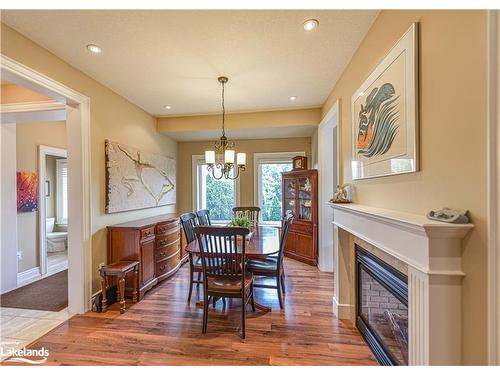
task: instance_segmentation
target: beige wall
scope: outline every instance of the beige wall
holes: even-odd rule
[[[38,146],[43,145],[61,148],[66,148],[66,128],[64,120],[56,122],[44,122],[24,123],[16,125],[16,159],[17,171],[22,172],[36,172],[38,175]],[[22,252],[22,258],[18,263],[18,273],[39,266],[39,226],[38,211],[33,212],[17,213],[17,222],[18,234],[17,238],[18,250]]]
[[[241,129],[274,128],[309,125],[317,125],[321,119],[321,108],[308,108],[306,109],[280,110],[257,112],[231,113],[226,115],[226,127],[229,129]],[[221,126],[221,114],[213,114],[211,115],[204,115],[173,117],[162,117],[158,118],[158,131],[163,132],[175,132],[219,130]]]
[[[57,156],[46,156],[46,180],[49,181],[50,187],[50,195],[44,199],[46,199],[46,218],[55,218],[56,216],[56,164]]]
[[[21,86],[14,84],[2,84],[0,92],[0,103],[7,104],[13,103],[28,102],[53,101],[53,100],[43,95],[37,93]]]
[[[1,46],[3,54],[59,82],[89,97],[91,112],[91,159],[92,233],[93,291],[99,290],[98,264],[106,261],[106,226],[152,215],[175,211],[174,205],[107,215],[104,211],[105,203],[105,173],[104,140],[108,139],[152,152],[176,158],[177,152],[176,143],[166,136],[159,134],[156,130],[156,119],[108,88],[99,83],[4,24],[1,24]]]
[[[470,218],[477,228],[464,240],[463,266],[466,276],[463,281],[463,361],[467,364],[487,364],[487,321],[486,278],[487,274],[486,221],[486,11],[382,11],[339,80],[323,108],[325,115],[336,100],[340,98],[341,164],[341,172],[344,182],[351,182],[350,164],[351,156],[351,96],[403,33],[409,28],[412,22],[420,22],[420,155],[421,169],[418,173],[372,179],[355,182],[355,199],[357,203],[420,214],[424,214],[430,210],[445,207],[470,209]]]
[[[245,152],[247,155],[247,167],[240,177],[240,205],[254,205],[254,180],[253,153],[284,152],[290,151],[295,152],[304,151],[309,158],[311,157],[311,137],[303,138],[268,139],[250,140],[236,140],[236,152]],[[179,212],[187,212],[193,210],[192,203],[192,155],[203,155],[205,150],[213,149],[213,141],[207,141],[205,142],[182,142],[178,143],[178,174],[177,178],[178,184],[177,191]]]

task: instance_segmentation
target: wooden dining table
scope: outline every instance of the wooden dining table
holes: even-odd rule
[[[245,251],[245,259],[261,259],[278,254],[279,250],[280,233],[281,229],[277,227],[265,226],[258,226],[250,229],[251,234],[247,240]],[[195,256],[201,256],[197,239],[188,244],[185,250]],[[255,307],[260,310],[266,312],[272,311],[270,307],[264,306],[255,301]],[[203,306],[203,301],[198,301],[197,304]],[[238,247],[239,252],[242,247]]]

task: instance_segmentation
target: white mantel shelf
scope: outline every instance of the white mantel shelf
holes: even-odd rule
[[[352,319],[355,314],[353,276],[354,264],[354,241],[346,239],[346,233],[351,238],[356,237],[368,243],[407,264],[408,282],[409,365],[461,365],[461,289],[462,279],[465,275],[462,269],[462,239],[474,228],[474,224],[452,224],[430,220],[425,216],[354,204],[330,204],[334,211],[334,250],[335,266],[334,313],[341,319]]]
[[[464,274],[461,268],[461,246],[456,246],[474,226],[473,224],[453,224],[430,220],[426,216],[355,204],[337,204],[329,203],[334,210],[334,220],[333,224],[343,229],[385,251],[397,258],[425,273],[432,274],[441,274],[463,276]]]

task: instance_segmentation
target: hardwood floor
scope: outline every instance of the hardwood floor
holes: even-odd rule
[[[377,365],[376,361],[355,327],[349,322],[338,321],[332,315],[333,275],[320,272],[315,268],[286,258],[285,267],[287,273],[285,305],[284,311],[280,311],[276,291],[269,289],[256,289],[256,301],[272,307],[272,312],[257,317],[248,306],[247,337],[244,341],[239,338],[240,311],[236,300],[228,303],[225,312],[220,300],[215,309],[210,309],[207,335],[201,333],[203,310],[195,305],[197,293],[194,289],[191,304],[187,305],[188,283],[188,268],[187,264],[173,277],[165,281],[146,295],[142,301],[134,305],[127,301],[127,310],[124,315],[119,315],[119,305],[115,303],[107,313],[95,313],[91,312],[73,317],[32,344],[30,348],[47,348],[50,353],[47,364],[56,365],[314,365]]]

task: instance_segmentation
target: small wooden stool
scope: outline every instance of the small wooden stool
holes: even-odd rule
[[[106,312],[108,308],[107,303],[107,297],[106,293],[107,287],[107,276],[116,276],[118,279],[118,286],[120,305],[120,312],[122,315],[125,311],[125,278],[128,273],[134,272],[134,276],[132,298],[132,302],[137,302],[138,264],[140,263],[137,261],[120,261],[109,265],[101,267],[99,271],[102,279],[101,281],[102,293],[102,312]]]

